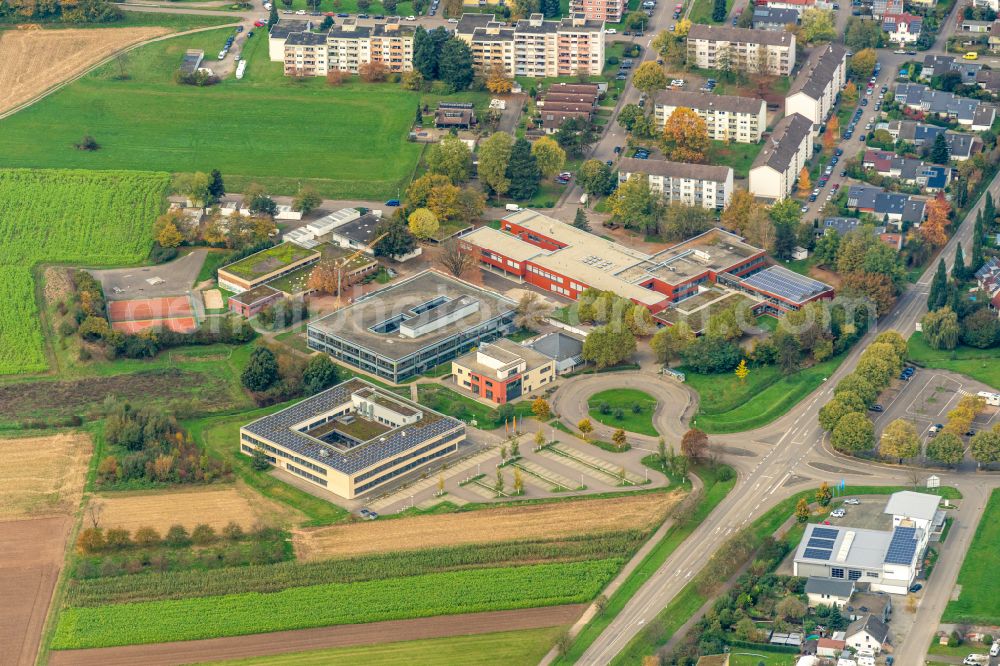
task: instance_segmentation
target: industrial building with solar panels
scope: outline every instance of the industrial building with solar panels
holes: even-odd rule
[[[883,512],[892,516],[892,530],[874,530],[843,526],[809,524],[794,557],[794,575],[798,576],[869,583],[872,592],[887,592],[893,594],[906,594],[920,572],[923,556],[930,541],[942,532],[945,520],[944,512],[938,509],[941,498],[935,495],[905,491],[892,494]]]
[[[261,418],[240,429],[241,452],[250,457],[261,450],[272,465],[344,499],[352,499],[426,466],[457,451],[466,434],[465,426],[462,422],[385,391],[356,377],[278,412]]]

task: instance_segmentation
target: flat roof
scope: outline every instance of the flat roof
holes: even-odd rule
[[[369,294],[349,306],[309,323],[309,329],[343,340],[393,360],[398,360],[516,309],[516,303],[505,296],[432,270],[426,270],[410,278]],[[395,328],[389,333],[377,332],[371,328],[395,319],[399,322],[412,321],[424,311],[426,305],[440,299],[442,303],[463,298],[479,301],[477,311],[428,333],[414,338],[402,337]]]
[[[393,402],[408,407],[421,415],[419,421],[388,429],[371,429],[371,433],[377,431],[373,438],[345,451],[296,429],[311,419],[318,418],[350,402],[353,393],[367,390],[381,397],[384,392],[373,384],[358,378],[353,378],[273,414],[263,417],[244,426],[243,430],[345,474],[353,474],[410,449],[422,442],[457,429],[464,429],[464,425],[459,421],[397,396],[383,396]],[[360,426],[350,429],[360,435],[369,432],[367,428]]]
[[[709,270],[717,273],[727,272],[755,255],[764,251],[747,243],[740,236],[719,228],[714,228],[662,251],[650,258],[651,266],[643,266],[647,272],[668,283],[676,284]]]
[[[352,242],[364,245],[368,245],[375,237],[375,228],[381,218],[371,213],[366,213],[366,214],[348,222],[339,225],[332,229],[332,234],[346,238]]]
[[[743,294],[715,286],[696,295],[680,301],[656,316],[672,325],[682,322],[686,322],[693,332],[697,334],[705,330],[711,317],[745,302],[752,307],[758,302]]]
[[[495,377],[496,369],[478,362],[477,356],[480,351],[498,360],[507,365],[523,360],[526,364],[526,372],[552,362],[551,358],[529,347],[520,345],[505,338],[501,338],[491,343],[484,343],[479,349],[457,358],[454,362],[461,366],[469,368],[480,374]]]
[[[847,527],[809,524],[796,552],[795,560],[825,565],[881,569],[885,554],[892,538],[892,532]]]
[[[802,303],[813,297],[832,289],[829,285],[806,276],[801,275],[783,267],[775,265],[756,273],[741,281],[744,286],[757,290],[763,291],[788,300],[793,303]]]
[[[274,272],[297,262],[319,254],[317,250],[304,248],[290,242],[285,242],[251,255],[219,269],[219,270],[244,279],[255,279]]]
[[[933,520],[941,500],[941,496],[925,493],[920,493],[912,491],[902,491],[891,494],[884,510],[885,514],[894,515],[931,521]]]
[[[248,306],[271,297],[282,292],[265,284],[262,284],[240,293],[230,296],[229,300],[237,302]]]
[[[460,237],[460,240],[471,243],[479,247],[491,249],[515,261],[524,261],[540,254],[544,254],[548,252],[513,235],[488,227],[484,226]]]

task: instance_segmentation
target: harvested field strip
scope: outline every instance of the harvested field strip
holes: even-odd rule
[[[198,329],[196,319],[189,317],[183,318],[169,318],[142,320],[116,321],[112,324],[112,328],[127,333],[137,333],[145,330],[165,328],[178,333],[191,333]]]
[[[100,647],[231,636],[312,627],[473,612],[577,603],[591,600],[621,567],[623,559],[458,571],[375,581],[292,588],[272,594],[249,593],[190,599],[65,609],[59,619],[52,642],[53,649]]]
[[[0,520],[55,513],[70,513],[78,506],[83,490],[87,467],[92,449],[90,438],[86,434],[64,433],[46,437],[35,437],[0,440],[0,459],[4,460],[0,468]]]
[[[582,535],[570,540],[514,542],[369,555],[355,558],[308,563],[284,562],[276,564],[226,568],[207,571],[190,571],[106,577],[71,581],[67,590],[66,605],[77,607],[221,595],[233,591],[271,593],[294,587],[302,587],[331,583],[345,583],[420,575],[453,570],[537,563],[549,563],[629,557],[648,535],[644,532],[631,531],[600,535]]]
[[[54,30],[7,30],[0,32],[0,61],[5,65],[0,70],[0,114],[30,100],[53,86],[81,73],[89,67],[121,49],[172,31],[161,27],[134,27],[126,28],[66,29]]]
[[[627,530],[647,530],[660,523],[670,509],[684,494],[679,491],[668,493],[626,495],[608,499],[578,500],[480,510],[473,512],[443,515],[419,516],[297,531],[293,536],[298,559],[305,561],[370,553],[487,543],[500,541],[552,539]]]
[[[188,296],[171,297],[117,301],[108,302],[108,311],[111,321],[127,321],[134,320],[138,321],[150,319],[180,317],[189,317],[194,313]]]
[[[140,526],[152,526],[163,534],[173,524],[180,524],[190,530],[199,523],[208,524],[219,530],[232,520],[248,531],[258,522],[275,523],[278,517],[286,517],[290,511],[252,493],[232,485],[180,491],[179,492],[129,493],[114,492],[96,497],[93,502],[101,504],[101,524],[107,528],[118,527],[133,531]]]

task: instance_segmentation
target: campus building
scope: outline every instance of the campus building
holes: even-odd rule
[[[665,201],[717,210],[721,210],[727,206],[733,191],[733,169],[729,167],[646,159],[624,158],[619,162],[619,179],[622,183],[635,174],[648,180],[650,189],[663,197]]]
[[[218,285],[224,289],[238,294],[286,275],[318,261],[322,255],[319,250],[312,248],[305,248],[290,242],[286,242],[261,251],[220,268],[218,272]]]
[[[799,113],[811,121],[816,133],[830,114],[840,92],[846,84],[847,62],[847,51],[842,45],[829,44],[823,47],[817,47],[796,77],[786,97],[785,114]]]
[[[726,26],[711,26],[696,23],[692,25],[687,37],[687,64],[700,68],[720,70],[727,61],[731,68],[751,73],[764,73],[782,76],[789,75],[794,67],[796,59],[796,41],[793,33]]]
[[[455,34],[470,46],[475,67],[481,71],[487,71],[498,62],[510,76],[541,77],[573,76],[582,72],[591,75],[600,76],[605,63],[604,22],[578,14],[559,20],[546,21],[541,13],[535,13],[509,27],[490,14],[464,14],[455,29]]]
[[[799,309],[808,303],[819,300],[831,299],[835,296],[832,286],[777,265],[773,265],[742,279],[736,280],[727,275],[720,276],[719,284],[733,290],[747,294],[755,301],[763,305],[762,311],[777,316]]]
[[[657,127],[662,129],[667,121],[676,109],[682,107],[692,109],[705,121],[709,139],[742,143],[759,143],[767,125],[765,100],[744,97],[698,92],[671,90],[662,90],[654,94],[654,115]]]
[[[813,154],[813,124],[808,118],[798,113],[793,113],[782,118],[775,127],[770,138],[755,159],[749,172],[749,191],[757,197],[774,201],[782,200],[791,194],[801,171]]]
[[[730,274],[735,280],[765,268],[765,252],[746,243],[739,236],[716,228],[656,254],[650,255],[602,238],[532,210],[522,210],[504,217],[500,230],[482,227],[462,237],[461,242],[477,254],[483,267],[517,281],[522,281],[573,300],[588,288],[610,291],[647,307],[655,314],[672,304],[697,294],[701,285],[717,281],[720,274]]]
[[[555,361],[529,347],[523,346],[506,339],[500,339],[492,343],[485,343],[476,350],[452,361],[452,372],[458,385],[480,397],[498,404],[503,404],[536,391],[555,380]]]
[[[270,38],[269,52],[273,61],[279,40],[281,44],[281,60],[284,64],[285,76],[325,76],[330,72],[339,71],[356,75],[362,66],[373,63],[381,64],[387,72],[404,72],[412,70],[414,27],[400,23],[399,17],[391,17],[385,21],[371,26],[358,25],[356,18],[344,19],[342,24],[333,26],[326,34],[303,31],[288,33],[282,29],[275,38],[275,27]]]
[[[312,484],[346,499],[352,499],[381,487],[457,451],[466,434],[463,423],[381,389],[361,379],[354,378],[240,428],[240,451],[250,457],[260,450],[272,465]]]
[[[575,14],[581,14],[590,20],[612,23],[617,23],[621,21],[624,16],[627,3],[623,0],[570,0],[570,13]]]
[[[514,331],[515,302],[501,295],[432,270],[426,270],[387,288],[370,293],[349,306],[308,324],[307,341],[311,349],[326,352],[339,361],[392,382],[400,382],[456,358],[485,342],[490,342]]]

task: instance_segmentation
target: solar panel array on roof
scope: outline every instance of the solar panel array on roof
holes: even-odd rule
[[[794,272],[779,266],[772,266],[743,280],[743,284],[753,289],[764,291],[795,303],[801,303],[810,298],[829,290],[829,286],[821,282]]]
[[[822,560],[829,560],[833,550],[812,548],[805,548],[804,555],[806,558]]]
[[[916,528],[910,527],[897,527],[893,532],[891,540],[884,559],[884,563],[907,565],[911,564],[915,553],[917,543],[916,536]]]
[[[816,548],[833,549],[835,541],[830,539],[812,538],[808,542],[808,547]]]
[[[812,530],[811,535],[812,537],[816,537],[824,539],[836,539],[839,534],[839,531],[835,529],[817,527]]]

